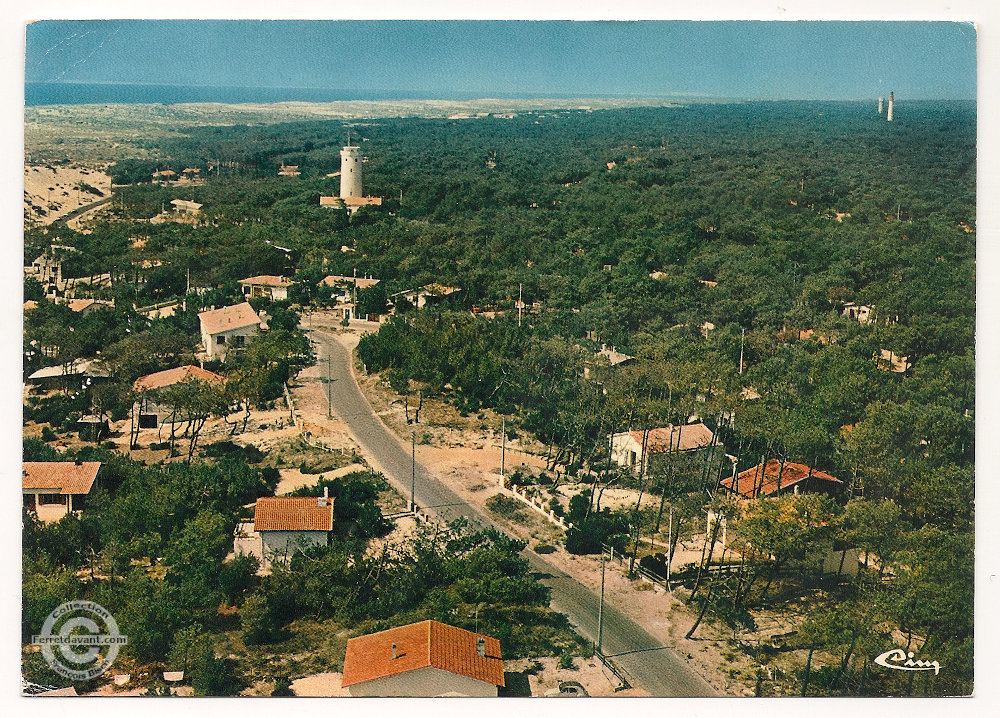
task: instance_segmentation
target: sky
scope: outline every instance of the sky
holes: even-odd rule
[[[26,27],[26,82],[107,83],[241,87],[301,87],[345,90],[459,93],[477,96],[662,96],[765,99],[860,99],[894,92],[905,99],[975,99],[976,90],[976,33],[972,24],[947,22],[745,22],[285,21],[190,20],[39,21]]]

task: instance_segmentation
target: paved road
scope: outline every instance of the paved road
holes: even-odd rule
[[[630,682],[656,696],[681,697],[701,697],[718,695],[688,664],[627,616],[606,603],[604,609],[603,648],[605,653],[629,675]],[[351,370],[351,358],[349,350],[329,334],[316,330],[311,334],[319,344],[321,361],[332,355],[331,371],[333,411],[343,418],[368,459],[408,498],[410,494],[412,465],[410,446],[404,446],[375,414],[360,390]],[[579,633],[589,640],[595,640],[597,632],[598,597],[580,583],[533,552],[527,550],[522,553],[542,582],[551,589],[553,607],[568,616]],[[497,526],[489,518],[467,503],[417,462],[415,476],[415,496],[417,505],[447,521],[463,516],[479,526]]]
[[[54,221],[52,225],[66,225],[67,222],[85,213],[103,205],[111,201],[114,196],[109,196],[104,198],[79,207]]]

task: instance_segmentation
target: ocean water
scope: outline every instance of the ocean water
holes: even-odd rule
[[[294,101],[307,102],[416,100],[467,100],[481,98],[483,93],[457,92],[438,92],[395,90],[355,90],[316,88],[273,88],[116,84],[25,83],[25,106],[89,104],[166,104],[211,102],[224,103],[269,103]],[[528,98],[532,95],[518,94],[518,98]],[[492,97],[510,98],[490,93]]]

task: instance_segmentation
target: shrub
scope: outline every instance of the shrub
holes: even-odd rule
[[[558,663],[558,668],[565,670],[574,670],[576,669],[574,658],[572,654],[564,652],[559,656]]]
[[[278,624],[271,606],[266,596],[260,593],[253,593],[245,600],[240,611],[240,618],[242,637],[245,644],[252,645],[272,642],[276,638],[278,631]]]
[[[556,548],[549,544],[537,544],[534,548],[535,553],[540,554],[550,554],[555,552]]]
[[[596,554],[602,552],[602,544],[611,544],[620,550],[624,549],[625,535],[628,529],[628,524],[626,518],[605,511],[598,515],[593,515],[578,523],[568,530],[566,534],[566,548],[568,552],[579,555],[586,554]]]
[[[287,676],[281,676],[275,679],[275,686],[271,693],[271,696],[276,697],[287,697],[296,695],[291,687],[291,682]]]
[[[50,442],[54,441],[58,438],[56,434],[50,426],[43,426],[41,433],[41,437],[42,441],[46,442]]]
[[[522,506],[516,499],[501,494],[497,494],[486,501],[485,505],[488,510],[499,515],[512,519],[519,519],[524,517]]]

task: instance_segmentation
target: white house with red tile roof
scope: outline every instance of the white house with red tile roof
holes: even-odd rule
[[[22,487],[23,505],[36,514],[40,520],[47,523],[57,521],[69,513],[83,509],[84,500],[96,484],[101,462],[60,461],[62,462],[22,462]]]
[[[351,696],[410,697],[495,697],[505,684],[500,644],[496,638],[479,634],[432,620],[428,620],[350,639],[347,644],[342,681],[342,685]]]
[[[251,553],[259,557],[262,567],[274,562],[287,560],[294,553],[310,547],[327,545],[333,528],[334,512],[334,501],[324,489],[324,495],[317,497],[297,497],[285,496],[260,498],[256,501],[252,531],[260,540],[255,546],[253,540],[243,542],[237,546],[237,553]]]
[[[275,301],[283,301],[288,299],[288,289],[293,283],[284,276],[268,275],[259,275],[238,281],[244,294],[248,299],[265,297]]]
[[[262,321],[249,303],[245,302],[240,304],[201,312],[198,316],[200,320],[202,343],[209,358],[224,358],[228,349],[234,346],[239,347],[245,345],[247,338],[256,336],[262,327]]]
[[[689,452],[707,449],[712,443],[713,431],[702,423],[694,423],[685,425],[661,427],[650,429],[645,439],[646,453],[643,453],[644,430],[635,430],[613,434],[611,438],[611,459],[622,466],[633,467],[638,471],[650,455],[675,451]],[[716,443],[716,447],[722,452],[725,448]]]

